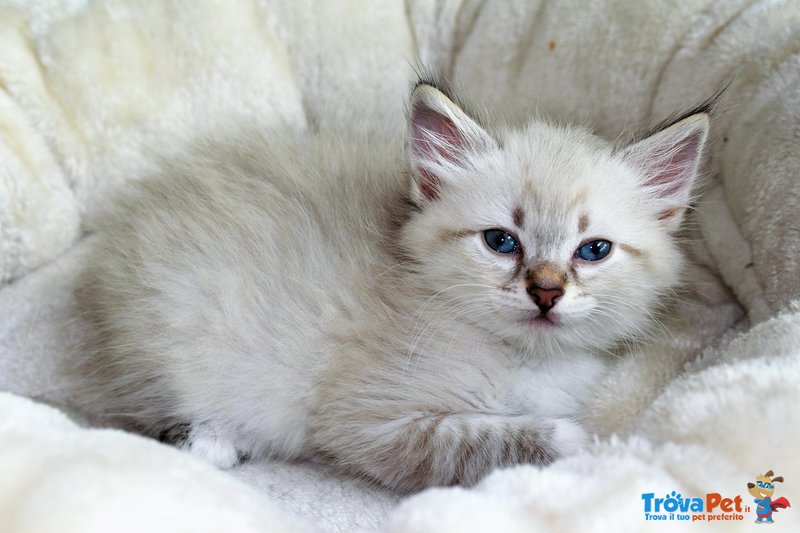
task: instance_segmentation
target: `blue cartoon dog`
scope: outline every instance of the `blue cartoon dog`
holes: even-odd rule
[[[755,499],[757,506],[756,512],[757,518],[756,523],[773,523],[772,514],[780,509],[790,507],[789,501],[783,497],[773,501],[771,498],[774,492],[774,483],[784,481],[782,476],[773,477],[774,473],[771,469],[763,475],[756,476],[756,483],[747,483],[748,491]]]

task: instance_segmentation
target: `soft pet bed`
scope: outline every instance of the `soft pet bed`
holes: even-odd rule
[[[784,478],[774,494],[800,502],[800,225],[800,9],[796,0],[564,1],[482,2],[478,1],[294,2],[269,1],[1,0],[0,11],[0,390],[0,531],[178,531],[371,530],[412,531],[632,530],[648,527],[648,504],[697,498],[715,508],[692,513],[742,529],[753,526],[755,507],[746,485],[770,469]],[[419,64],[445,74],[477,104],[513,123],[535,113],[588,124],[607,137],[648,126],[725,88],[713,120],[712,156],[706,164],[706,183],[689,229],[690,254],[700,269],[654,339],[621,360],[600,387],[588,422],[598,437],[589,449],[544,468],[523,466],[495,472],[476,487],[432,489],[404,499],[318,464],[249,463],[223,473],[176,449],[131,434],[89,427],[73,414],[59,374],[83,335],[72,301],[73,282],[89,246],[95,218],[108,207],[110,191],[150,169],[153,153],[178,152],[194,135],[239,115],[280,127],[313,131],[358,109],[374,118],[375,127],[402,128],[407,91]],[[800,511],[790,507],[774,514],[775,521],[800,528]],[[676,527],[700,527],[649,508]],[[741,495],[741,512],[731,502]]]

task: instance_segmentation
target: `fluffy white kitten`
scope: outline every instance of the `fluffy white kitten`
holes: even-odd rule
[[[85,367],[89,402],[111,419],[128,421],[145,433],[165,436],[185,427],[183,446],[226,468],[243,456],[322,457],[347,470],[403,491],[456,483],[471,484],[495,467],[526,462],[544,464],[583,446],[587,436],[576,421],[607,363],[603,355],[613,344],[643,332],[652,313],[679,278],[683,259],[673,236],[686,209],[708,127],[707,115],[695,114],[629,146],[615,147],[582,129],[535,122],[518,131],[487,131],[432,85],[419,84],[411,95],[408,143],[353,143],[345,133],[286,143],[252,134],[201,147],[188,163],[174,164],[126,198],[101,235],[77,295],[94,331]]]

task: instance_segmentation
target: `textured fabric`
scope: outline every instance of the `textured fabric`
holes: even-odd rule
[[[347,2],[63,0],[3,1],[0,7],[0,284],[0,361],[0,398],[0,526],[16,531],[205,530],[386,529],[398,531],[485,530],[627,530],[644,528],[641,493],[700,495],[710,492],[746,496],[746,483],[769,468],[785,477],[787,488],[800,481],[798,412],[800,389],[800,239],[796,217],[800,204],[800,5],[795,0],[645,1],[612,0]],[[473,110],[517,124],[533,114],[586,123],[611,138],[656,123],[676,110],[686,109],[727,86],[712,122],[712,156],[706,166],[706,187],[694,213],[691,254],[701,266],[699,290],[664,319],[667,331],[619,362],[599,388],[588,423],[599,439],[586,451],[542,469],[524,466],[496,472],[474,489],[434,489],[404,500],[316,464],[249,463],[226,473],[216,472],[186,454],[130,434],[77,427],[46,402],[68,410],[59,375],[82,334],[72,303],[73,281],[89,242],[79,239],[104,209],[114,188],[147,172],[154,152],[178,151],[198,133],[213,130],[220,120],[246,115],[269,125],[302,130],[320,128],[358,109],[383,127],[404,128],[404,103],[418,63],[445,74],[474,101]],[[776,522],[800,526],[800,517],[791,508],[775,514]],[[739,527],[751,526],[754,510]]]

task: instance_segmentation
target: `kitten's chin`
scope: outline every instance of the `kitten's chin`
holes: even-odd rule
[[[513,344],[518,346],[524,351],[539,355],[546,353],[559,354],[569,351],[577,350],[584,352],[605,348],[610,345],[614,337],[609,329],[604,330],[599,336],[597,331],[588,330],[582,322],[584,317],[554,310],[544,315],[537,310],[530,310],[524,311],[514,310],[506,316],[505,327],[496,328],[493,332]]]
[[[562,348],[576,347],[586,350],[585,339],[579,335],[575,328],[576,324],[575,317],[566,314],[553,311],[543,315],[537,311],[532,311],[521,317],[517,317],[517,335],[527,343],[533,342],[541,349],[543,341],[547,345],[554,343]]]

